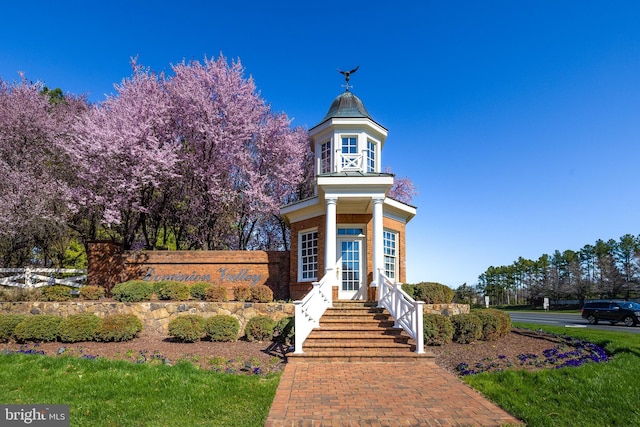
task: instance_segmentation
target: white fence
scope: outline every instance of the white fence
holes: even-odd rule
[[[24,288],[37,288],[52,285],[63,285],[78,288],[85,285],[87,277],[87,269],[62,269],[40,268],[33,268],[27,267],[25,268],[0,268],[0,286],[8,286]]]

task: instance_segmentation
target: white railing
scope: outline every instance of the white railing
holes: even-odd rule
[[[341,153],[339,158],[341,167],[340,171],[359,171],[363,172],[363,154],[347,154]]]
[[[401,283],[394,282],[385,275],[381,269],[378,274],[378,306],[383,307],[388,311],[395,320],[394,326],[403,328],[416,343],[416,347],[415,352],[420,354],[424,353],[423,316],[423,308],[424,302],[415,300],[402,290]]]
[[[335,273],[333,269],[328,269],[324,277],[318,282],[313,282],[313,288],[303,299],[295,302],[295,348],[294,352],[299,354],[303,353],[302,349],[302,345],[313,329],[319,326],[319,321],[326,309],[332,305],[332,289],[335,279]]]
[[[67,269],[35,268],[27,267],[25,268],[0,268],[0,276],[5,276],[0,278],[0,285],[5,286],[12,286],[24,288],[35,288],[52,285],[64,285],[74,287],[79,287],[84,286],[87,278],[87,269]]]

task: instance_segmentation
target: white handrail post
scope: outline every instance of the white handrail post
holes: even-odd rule
[[[294,324],[295,332],[301,333],[304,327],[303,322],[302,301],[298,300],[299,301],[294,301],[294,309],[295,307],[294,316]],[[294,353],[299,353],[297,354],[303,353],[302,348],[303,339],[295,339],[294,347],[295,345]]]
[[[415,319],[417,324],[415,325],[416,337],[416,348],[415,352],[419,354],[424,354],[424,328],[423,319],[424,301],[416,301],[414,306],[416,311]]]
[[[395,317],[395,322],[394,327],[402,327],[399,323],[399,319],[402,314],[402,300],[401,295],[399,291],[401,288],[401,283],[395,282],[393,286],[393,297],[395,304],[395,313],[397,314]]]
[[[374,279],[378,288],[378,306],[379,308],[383,307],[382,302],[386,295],[386,284],[382,276],[380,271],[376,271],[376,276]]]

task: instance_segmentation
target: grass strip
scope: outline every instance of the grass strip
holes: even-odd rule
[[[264,425],[279,382],[279,375],[261,376],[233,375],[200,370],[187,363],[170,366],[139,365],[128,362],[102,359],[88,360],[71,357],[49,357],[38,355],[10,354],[0,356],[0,402],[7,404],[70,404],[70,426],[234,426],[243,427]]]
[[[592,363],[577,367],[543,370],[535,372],[518,371],[489,372],[463,377],[464,381],[481,392],[510,413],[526,422],[528,426],[550,427],[587,425],[592,426],[640,426],[640,389],[637,382],[640,377],[640,335],[626,332],[577,329],[518,323],[514,326],[536,329],[589,341],[602,347],[610,356],[609,361],[604,363]]]

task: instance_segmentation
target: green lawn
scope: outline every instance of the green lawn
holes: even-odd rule
[[[173,366],[138,365],[123,361],[91,360],[69,357],[49,357],[38,355],[10,354],[0,356],[0,402],[20,404],[69,404],[71,426],[209,426],[240,427],[263,426],[276,391],[280,375],[262,376],[233,375],[200,370],[187,363]]]
[[[10,354],[0,356],[0,403],[49,404],[70,404],[71,426],[209,426],[242,427],[263,426],[277,389],[280,375],[262,376],[231,375],[198,369],[187,363],[172,366],[141,364],[100,359],[92,360],[70,357],[49,357],[38,355]],[[508,371],[467,376],[463,379],[505,409],[531,426],[640,426],[640,335],[630,333],[517,324],[521,327],[534,328],[587,340],[604,348],[611,357],[607,363],[592,363],[576,368],[553,369],[536,372]]]
[[[465,381],[505,409],[531,426],[640,426],[640,335],[622,332],[588,330],[515,323],[515,326],[533,328],[583,339],[596,344],[606,350],[610,357],[610,361],[603,363],[591,363],[580,367],[544,370],[539,372],[509,371],[486,373],[464,377]]]

